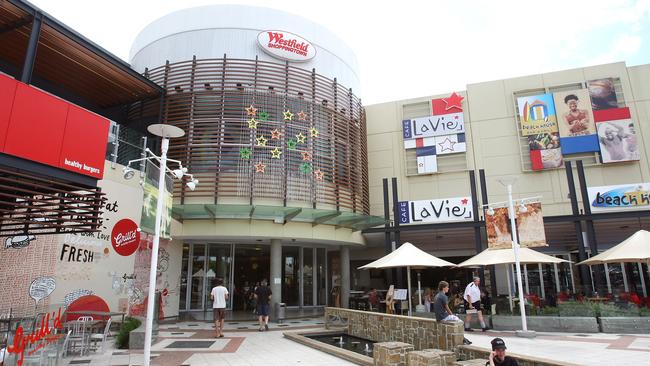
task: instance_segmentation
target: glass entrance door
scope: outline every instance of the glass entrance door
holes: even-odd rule
[[[217,277],[223,279],[223,284],[232,294],[232,245],[228,244],[194,244],[189,246],[187,278],[180,283],[185,284],[186,289],[181,289],[181,293],[185,293],[186,298],[180,301],[186,300],[187,305],[184,309],[193,310],[208,310],[212,308],[212,300],[210,300],[210,293]],[[227,308],[231,309],[231,300],[227,300]]]

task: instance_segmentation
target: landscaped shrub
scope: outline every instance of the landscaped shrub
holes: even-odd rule
[[[121,326],[118,334],[116,337],[116,345],[118,349],[127,349],[129,345],[129,333],[133,330],[137,328],[141,325],[141,321],[135,318],[127,317]]]

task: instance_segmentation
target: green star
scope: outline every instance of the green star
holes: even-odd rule
[[[306,174],[310,174],[312,170],[312,167],[310,163],[302,163],[299,168],[301,172]]]
[[[296,142],[294,139],[288,139],[287,144],[287,148],[290,150],[295,150],[296,148],[297,143]]]
[[[251,158],[251,149],[249,148],[240,148],[239,152],[240,154],[241,159],[248,160]]]
[[[266,122],[267,120],[268,122],[269,114],[269,113],[265,111],[261,111],[258,116],[258,120]]]

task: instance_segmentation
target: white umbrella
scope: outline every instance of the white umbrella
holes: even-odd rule
[[[590,265],[614,262],[643,262],[650,261],[650,232],[644,230],[640,230],[619,244],[591,258],[577,264],[583,264]]]
[[[453,263],[443,260],[421,250],[409,242],[406,242],[394,251],[379,259],[366,265],[359,267],[359,269],[393,268],[398,267],[407,267],[408,294],[409,308],[409,317],[411,314],[412,306],[410,292],[411,284],[410,267],[433,267],[456,266]]]
[[[476,267],[500,264],[510,264],[515,263],[514,251],[509,248],[507,249],[487,249],[463,262],[457,265],[460,267]],[[522,246],[519,250],[520,263],[557,263],[568,262],[567,260],[551,256]]]

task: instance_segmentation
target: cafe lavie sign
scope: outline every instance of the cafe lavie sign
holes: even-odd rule
[[[473,203],[471,197],[458,197],[454,198],[448,198],[427,200],[409,201],[404,201],[398,202],[399,220],[400,224],[423,223],[453,222],[466,221],[473,221]]]
[[[605,212],[629,210],[639,210],[650,209],[650,183],[633,183],[631,184],[593,187],[588,187],[588,196],[592,212]]]
[[[263,51],[276,58],[297,62],[303,62],[308,61],[315,57],[316,51],[314,45],[300,36],[292,33],[276,30],[268,30],[259,33],[257,38],[259,45]]]

